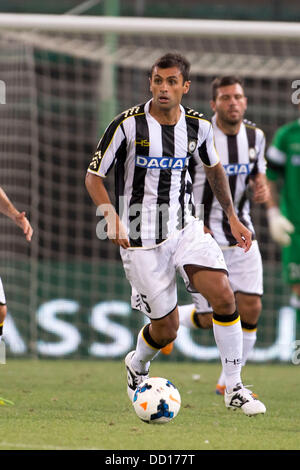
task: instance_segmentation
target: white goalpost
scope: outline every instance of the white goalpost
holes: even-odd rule
[[[84,16],[66,15],[1,14],[0,18],[0,79],[5,85],[5,105],[0,103],[1,123],[0,130],[1,184],[18,208],[26,211],[35,229],[35,234],[30,249],[8,219],[1,217],[0,246],[1,274],[5,287],[10,315],[10,354],[31,354],[39,356],[81,356],[117,357],[125,354],[139,326],[139,316],[129,308],[130,291],[115,248],[110,242],[99,241],[96,237],[97,217],[84,187],[84,175],[101,133],[115,114],[146,100],[149,95],[147,77],[151,64],[166,51],[175,50],[188,57],[192,67],[192,88],[185,102],[210,118],[210,82],[219,74],[238,74],[243,77],[248,101],[247,118],[264,130],[268,143],[279,126],[297,117],[298,109],[293,98],[300,78],[300,29],[298,23],[291,23]],[[278,311],[287,305],[288,291],[281,278],[281,266],[278,248],[270,239],[263,208],[254,207],[254,217],[258,240],[261,246],[265,270],[265,284],[264,307],[258,341],[259,353],[256,360],[287,359],[286,344],[292,340],[294,332],[293,321],[289,321],[287,330],[278,332]],[[197,342],[205,349],[213,346],[213,337],[200,331],[196,342],[189,336],[190,351],[197,356]],[[178,301],[187,303],[191,300],[180,284]],[[187,347],[176,353],[190,358]],[[279,336],[285,344],[284,354],[278,345]]]
[[[255,21],[183,19],[176,19],[136,17],[104,17],[64,15],[38,14],[25,14],[3,13],[0,16],[0,27],[4,28],[29,30],[36,29],[40,31],[83,33],[93,34],[92,33],[106,34],[108,33],[138,35],[173,36],[222,37],[270,38],[277,39],[275,38],[300,39],[299,24],[291,22],[275,22]]]

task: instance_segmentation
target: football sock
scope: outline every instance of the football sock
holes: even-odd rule
[[[3,332],[3,327],[4,323],[3,321],[0,325],[0,336],[2,336]]]
[[[242,361],[242,365],[243,367],[246,363],[250,354],[252,351],[256,342],[257,336],[257,324],[251,325],[241,321],[241,323],[243,334],[243,350]]]
[[[214,312],[213,315],[213,330],[216,343],[220,354],[227,392],[231,393],[233,389],[237,384],[242,382],[241,377],[242,356],[243,346],[243,336],[240,319],[237,311],[230,315],[219,315]]]
[[[160,352],[161,346],[154,342],[149,332],[150,323],[141,329],[138,335],[137,342],[136,350],[131,362],[131,364],[135,371],[139,373],[144,374],[148,372],[151,360]]]
[[[246,324],[243,322],[241,322],[242,329],[243,335],[243,347],[242,362],[242,366],[244,366],[245,365],[250,354],[253,349],[256,342],[257,336],[256,331],[257,333],[257,330],[256,325],[250,325]],[[224,386],[225,384],[225,376],[223,370],[222,370],[221,374],[218,380],[218,385]],[[244,326],[247,325],[247,327]]]
[[[179,318],[180,324],[192,329],[199,328],[198,324],[197,323],[197,319],[195,322],[195,318],[197,318],[196,312],[194,304],[190,304],[188,305],[178,306]]]
[[[223,368],[219,378],[217,382],[217,384],[221,386],[225,386],[225,375],[223,371]]]

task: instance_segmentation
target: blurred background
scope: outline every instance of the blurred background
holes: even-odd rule
[[[268,146],[277,127],[299,117],[298,107],[292,103],[293,83],[300,78],[299,51],[299,36],[286,34],[284,28],[270,33],[271,22],[300,22],[300,6],[298,1],[215,1],[99,0],[3,1],[0,6],[0,19],[6,13],[56,15],[81,18],[74,27],[54,25],[47,16],[29,27],[25,25],[23,15],[18,23],[2,25],[0,31],[0,80],[5,86],[5,99],[0,105],[1,124],[0,133],[1,185],[19,210],[25,210],[35,230],[32,242],[29,247],[12,222],[1,215],[0,246],[0,273],[6,293],[9,314],[4,329],[9,355],[13,357],[121,358],[133,347],[137,333],[145,321],[141,313],[131,310],[129,285],[124,274],[118,251],[111,242],[97,240],[95,227],[100,220],[84,186],[85,172],[103,131],[113,117],[120,112],[150,98],[148,87],[148,72],[153,62],[166,51],[175,50],[185,54],[192,64],[192,88],[184,103],[210,117],[210,83],[217,75],[237,73],[243,77],[249,104],[246,117],[265,131]],[[264,284],[263,311],[259,325],[257,344],[252,361],[290,361],[292,343],[295,338],[294,320],[286,307],[289,303],[289,291],[282,279],[279,249],[270,239],[264,207],[254,206],[253,215],[264,262]],[[189,331],[182,328],[172,356],[161,360],[216,360],[218,356],[211,331]],[[119,16],[128,31],[92,29],[86,21],[90,16],[109,20]],[[218,20],[209,32],[191,31],[184,20]],[[180,279],[178,283],[179,304],[192,302]],[[259,22],[255,33],[247,34],[243,27],[249,20]],[[159,20],[176,20],[170,32],[159,26]],[[237,21],[232,34],[224,33],[227,20]],[[155,18],[157,27],[155,31],[145,22],[146,18]],[[107,180],[109,189],[113,189],[113,173]],[[136,18],[141,29],[137,31]]]
[[[85,15],[105,15],[111,6],[115,9],[115,13],[121,16],[155,17],[164,18],[217,19],[247,20],[264,21],[300,21],[299,1],[295,0],[289,0],[285,2],[281,0],[253,0],[250,5],[246,0],[216,0],[206,1],[186,0],[183,2],[179,0],[170,1],[166,0],[114,0],[82,2],[75,0],[57,0],[41,2],[37,0],[28,0],[24,2],[20,0],[1,1],[1,12],[30,13],[63,14],[79,7],[78,13]],[[82,11],[82,5],[85,5]]]

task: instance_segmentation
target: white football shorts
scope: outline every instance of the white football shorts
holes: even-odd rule
[[[229,279],[231,287],[234,293],[240,292],[241,293],[261,296],[263,293],[263,271],[262,260],[258,244],[256,240],[254,240],[249,251],[245,253],[244,250],[238,247],[224,247],[223,252],[229,275]],[[193,293],[192,296],[196,311],[199,313],[212,312],[212,309],[205,297],[197,293]]]
[[[139,248],[126,249],[121,248],[120,251],[126,276],[130,283],[132,288],[131,304],[133,308],[141,311],[151,319],[160,319],[172,312],[177,305],[176,271],[182,276],[188,290],[193,291],[184,268],[185,265],[195,265],[223,271],[227,274],[227,268],[222,251],[210,234],[205,234],[203,230],[203,222],[195,219],[182,230],[158,246],[149,249]]]
[[[0,305],[4,305],[6,304],[6,300],[3,286],[1,278],[0,279]]]

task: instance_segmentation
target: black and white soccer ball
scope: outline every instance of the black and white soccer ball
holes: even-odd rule
[[[157,377],[152,377],[147,379],[138,386],[134,394],[132,404],[137,415],[143,422],[154,424],[163,424],[168,422],[175,418],[180,409],[181,403],[181,399],[180,394],[176,386],[172,382],[165,378]]]

